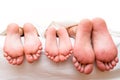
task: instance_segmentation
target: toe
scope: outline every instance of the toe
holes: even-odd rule
[[[54,56],[56,57],[52,60],[55,62],[59,62],[59,57],[58,56]]]
[[[17,59],[15,57],[12,62],[13,65],[16,65],[17,63]]]
[[[81,67],[80,72],[83,73],[84,71],[84,69],[85,65],[81,65]]]
[[[116,66],[116,61],[114,60],[111,62],[112,66]]]
[[[9,62],[12,58],[10,56],[7,56],[6,58]]]
[[[93,64],[88,64],[85,66],[84,73],[87,74],[88,74],[92,72],[93,68]]]
[[[64,61],[66,59],[65,56],[61,55],[59,55],[59,57],[60,61]]]
[[[77,60],[74,56],[72,60],[73,62],[74,64]]]
[[[36,60],[40,57],[36,56],[36,54],[33,54],[33,59]]]
[[[74,66],[77,68],[80,66],[78,62],[77,62],[73,64],[75,65]]]
[[[39,50],[42,50],[42,46],[41,47],[40,45]]]
[[[30,55],[26,55],[26,58],[29,63],[32,63],[34,61],[33,56],[29,54]]]
[[[120,62],[119,61],[118,57],[116,57],[115,60],[116,63]]]
[[[22,64],[23,60],[23,56],[21,56],[17,58],[17,65],[18,65]]]
[[[11,65],[13,61],[13,60],[12,58],[9,62]]]
[[[41,52],[41,50],[38,50],[36,54],[40,54]]]
[[[104,63],[104,62],[97,60],[96,61],[97,66],[101,71],[105,71],[106,67]]]
[[[81,65],[79,65],[77,69],[79,72],[81,68]]]
[[[107,63],[105,63],[105,66],[107,71],[110,70],[109,64]]]
[[[7,57],[9,55],[6,53],[4,53],[4,57]]]

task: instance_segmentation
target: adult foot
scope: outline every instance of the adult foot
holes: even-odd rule
[[[42,48],[42,45],[40,40],[39,39],[38,34],[36,29],[32,24],[28,23],[26,23],[26,25],[25,23],[23,27],[24,33],[24,50],[27,61],[31,63],[39,59]]]
[[[73,55],[74,53],[73,59],[74,65],[79,72],[83,73],[88,74],[92,72],[93,68],[94,58],[95,60],[94,54],[91,43],[91,39],[92,25],[91,21],[87,19],[83,20],[78,24],[78,25],[76,29],[76,33],[74,47]]]
[[[49,58],[55,62],[59,62],[59,55],[58,57],[59,53],[58,55],[58,49],[56,35],[56,29],[54,27],[50,26],[50,28],[49,26],[45,33],[46,40],[45,47],[45,53],[47,56]]]
[[[61,27],[57,30],[57,34],[59,38],[59,57],[60,61],[68,60],[66,59],[72,54],[73,50],[71,42],[69,36],[65,27]]]
[[[19,27],[17,24],[11,23],[13,24],[9,24],[7,28],[7,35],[5,40],[4,47],[3,49],[5,53],[4,54],[4,55],[10,64],[16,65],[20,65],[23,61],[24,57],[22,56],[24,55],[23,52],[23,48],[22,43],[20,38]]]
[[[98,68],[102,71],[113,69],[116,64],[118,61],[117,54],[118,52],[116,47],[111,37],[111,36],[108,31],[106,24],[104,20],[100,18],[96,18],[92,20],[93,26],[92,41],[95,54],[96,58],[96,64]]]

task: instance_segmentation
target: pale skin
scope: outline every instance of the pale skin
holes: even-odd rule
[[[118,53],[117,48],[114,43],[111,37],[111,36],[108,31],[107,26],[104,20],[100,18],[94,18],[92,21],[88,20],[82,20],[79,24],[68,29],[67,29],[70,36],[74,38],[75,38],[74,50],[73,55],[74,53],[73,61],[75,66],[77,70],[83,73],[84,73],[88,74],[92,72],[93,66],[93,65],[94,59],[99,70],[100,69],[102,71],[108,71],[114,68],[117,63],[118,63],[118,59],[117,55]]]
[[[52,26],[48,27],[48,28],[45,33],[46,39],[45,49],[45,53],[47,56],[49,58],[55,62],[60,62],[64,61],[68,59],[72,52],[72,45],[70,41],[69,36],[66,29],[64,28],[66,27],[61,27],[57,30],[53,27]],[[59,43],[58,44],[57,39],[56,35],[57,35],[59,39]],[[66,46],[64,45],[67,44]]]
[[[23,29],[18,26],[17,24],[13,23],[12,23],[8,25],[7,30],[7,35],[5,41],[3,51],[4,49],[4,55],[10,64],[17,65],[23,64],[22,63],[24,59],[24,55],[26,57],[27,61],[31,63],[39,59],[41,50],[42,49],[42,45],[39,39],[38,38],[38,34],[36,29],[32,24],[28,23],[24,24]],[[24,32],[24,45],[22,44],[21,39],[21,34],[22,36]]]
[[[61,27],[57,29],[51,26],[49,27],[48,28],[45,33],[46,37],[45,52],[46,56],[55,62],[61,62],[67,60],[72,53],[73,53],[73,61],[74,65],[79,72],[83,73],[88,74],[92,72],[93,68],[94,61],[95,61],[98,68],[102,71],[108,71],[114,68],[118,61],[118,57],[117,56],[118,52],[116,47],[108,31],[107,26],[104,20],[100,18],[95,18],[92,20],[84,19],[78,24],[70,27],[66,29],[65,27]],[[24,24],[23,29],[21,28],[16,24],[12,23],[13,24],[9,24],[7,28],[7,35],[5,41],[3,51],[4,49],[4,55],[6,59],[7,59],[9,63],[15,65],[21,65],[24,59],[24,55],[26,57],[27,61],[31,63],[39,59],[41,50],[42,50],[42,46],[41,42],[38,37],[38,34],[36,29],[33,24],[28,23]],[[74,38],[75,40],[74,46],[73,49],[70,41],[69,36]],[[21,39],[20,37],[24,32],[24,45],[22,45]],[[59,42],[57,40],[56,34],[58,36]]]

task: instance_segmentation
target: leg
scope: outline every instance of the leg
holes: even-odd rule
[[[54,27],[50,26],[50,28],[49,26],[45,33],[46,41],[45,45],[45,49],[46,53],[44,54],[48,55],[46,56],[55,62],[59,62],[58,51],[57,41],[56,36],[56,29]]]
[[[32,24],[28,23],[26,23],[26,25],[25,23],[23,27],[24,33],[24,50],[27,61],[31,63],[39,59],[42,48],[42,46],[41,42],[38,37],[38,34],[36,29]]]
[[[96,18],[92,20],[93,26],[92,41],[95,54],[96,58],[96,63],[98,68],[102,71],[113,69],[113,68],[116,64],[118,61],[117,54],[118,52],[116,47],[107,29],[107,27],[105,21],[99,18]]]
[[[21,64],[23,61],[23,48],[22,43],[20,38],[19,27],[17,24],[11,23],[13,24],[8,25],[7,29],[6,32],[7,30],[7,35],[5,40],[4,47],[3,49],[5,53],[4,54],[4,55],[10,64],[17,65]]]
[[[64,28],[66,27],[61,27],[57,30],[57,34],[59,38],[59,57],[60,61],[63,61],[67,59],[72,53],[72,45],[68,34],[66,29]]]
[[[76,33],[74,47],[74,53],[73,51],[74,55],[73,59],[74,65],[79,72],[87,74],[91,73],[93,69],[93,65],[94,61],[95,57],[94,59],[94,54],[91,43],[91,39],[92,25],[91,21],[87,19],[83,20],[82,20],[79,24],[76,29]]]

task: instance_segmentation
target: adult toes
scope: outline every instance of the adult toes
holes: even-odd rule
[[[109,63],[104,63],[107,71],[111,69],[110,68],[108,64]]]
[[[93,68],[93,64],[88,64],[85,66],[84,73],[87,74],[88,74],[92,72]]]
[[[81,65],[81,67],[80,72],[83,73],[84,71],[85,65]]]

